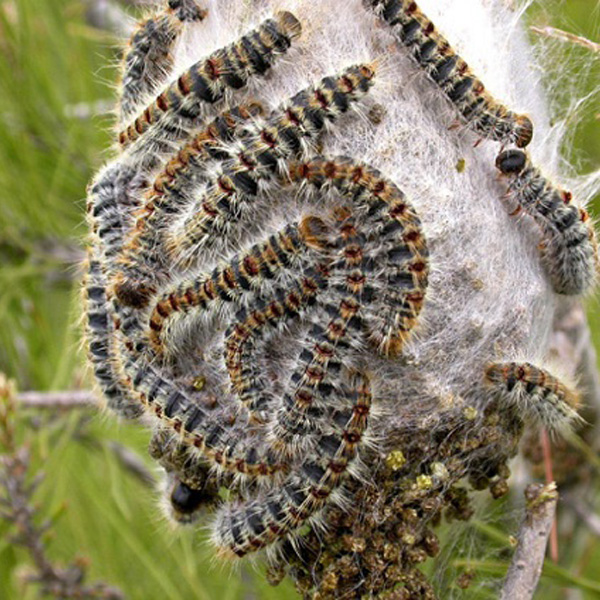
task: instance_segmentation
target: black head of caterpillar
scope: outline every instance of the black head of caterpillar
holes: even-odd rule
[[[511,149],[501,152],[496,159],[496,167],[504,174],[518,174],[522,172],[527,163],[527,156],[524,151]]]

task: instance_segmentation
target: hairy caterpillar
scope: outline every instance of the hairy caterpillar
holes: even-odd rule
[[[222,160],[223,167],[213,179],[199,209],[186,219],[181,232],[178,228],[170,237],[165,253],[171,256],[184,256],[205,246],[223,244],[240,218],[233,220],[232,215],[239,215],[250,208],[250,204],[258,193],[259,185],[266,186],[266,180],[275,178],[281,163],[293,157],[329,123],[347,111],[352,102],[359,100],[370,89],[373,72],[369,66],[350,67],[338,77],[327,77],[318,85],[299,92],[267,121],[266,125],[244,139],[228,161]],[[149,249],[154,250],[155,234],[147,240],[137,238],[133,251],[126,259],[128,264],[136,262],[138,266],[128,276],[126,272],[118,274],[115,291],[120,301],[129,306],[143,307],[155,289],[154,280],[160,272],[160,265],[150,264],[144,273],[140,267],[148,261]],[[171,205],[170,199],[178,195],[177,178],[165,197],[165,205]],[[195,171],[203,166],[190,165],[190,170]],[[154,253],[160,260],[161,254],[160,250]]]
[[[309,454],[301,466],[271,491],[253,500],[220,509],[213,527],[213,541],[222,554],[240,557],[264,547],[285,536],[318,513],[343,481],[350,465],[357,455],[368,421],[368,417],[372,401],[368,379],[359,375],[357,381],[347,394],[352,403],[350,407],[331,415],[331,421],[339,427],[338,431],[320,439],[314,447],[314,454]]]
[[[525,147],[530,143],[533,133],[533,125],[529,117],[512,112],[494,98],[486,89],[482,81],[474,75],[468,65],[453,49],[445,37],[438,32],[432,22],[426,17],[413,0],[364,0],[365,6],[372,10],[391,27],[397,40],[410,51],[412,56],[460,113],[469,127],[484,138],[507,143],[514,143],[519,147]]]
[[[119,121],[122,123],[133,116],[139,107],[140,98],[154,92],[158,84],[166,75],[172,64],[171,50],[181,31],[182,22],[201,20],[205,18],[207,12],[200,8],[193,2],[186,6],[184,2],[177,2],[173,1],[165,10],[151,17],[139,25],[136,31],[131,37],[129,49],[124,58],[122,71]]]
[[[232,236],[240,217],[232,220],[232,215],[239,215],[253,208],[252,203],[260,190],[264,194],[269,181],[273,182],[281,171],[285,172],[286,162],[296,157],[314,142],[317,135],[347,111],[351,105],[368,93],[374,82],[375,71],[372,65],[357,65],[348,68],[339,75],[326,77],[320,83],[298,93],[280,108],[264,127],[255,132],[236,149],[231,161],[224,162],[222,170],[215,176],[214,181],[202,203],[201,209],[187,218],[181,230],[177,229],[171,239],[171,254],[183,256],[218,243],[222,245],[224,236]]]
[[[115,276],[113,286],[115,294],[122,304],[140,308],[143,304],[150,291],[143,282],[147,278],[149,273],[160,267],[154,259],[160,252],[167,221],[177,215],[186,205],[186,187],[194,187],[195,179],[201,174],[206,162],[223,156],[220,145],[233,139],[236,127],[243,121],[248,120],[262,113],[263,109],[259,103],[245,104],[223,113],[211,122],[168,162],[157,176],[148,192],[146,193],[134,227],[126,242],[119,261],[119,271]]]
[[[488,387],[502,404],[515,411],[516,415],[527,423],[538,423],[551,431],[562,433],[569,431],[574,423],[578,421],[577,409],[579,402],[579,394],[570,388],[546,370],[527,363],[507,362],[509,363],[493,363],[487,366],[485,372],[485,382]]]
[[[554,289],[557,293],[572,295],[584,293],[592,287],[598,271],[598,247],[592,222],[587,212],[573,204],[571,193],[559,188],[546,178],[538,168],[533,165],[525,152],[518,150],[506,150],[497,157],[496,166],[508,179],[508,196],[517,202],[519,208],[535,219],[542,229],[544,239],[541,245],[541,259]]]

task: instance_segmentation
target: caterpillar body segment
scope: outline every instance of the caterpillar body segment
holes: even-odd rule
[[[513,143],[520,147],[526,147],[531,141],[533,134],[533,125],[529,117],[511,111],[495,99],[486,89],[481,80],[476,77],[467,64],[454,50],[444,36],[437,31],[434,24],[430,21],[413,0],[363,0],[364,5],[376,13],[385,23],[391,27],[398,42],[407,49],[419,65],[440,88],[448,100],[453,104],[464,119],[468,127],[484,138],[505,143]]]
[[[201,5],[202,3],[197,0],[167,0],[168,10],[173,13],[180,21],[184,22],[201,21],[205,19],[207,15],[207,10]]]
[[[554,289],[558,294],[575,295],[585,293],[594,285],[598,272],[598,246],[593,225],[588,213],[574,204],[570,193],[558,187],[545,177],[539,169],[533,165],[525,152],[518,150],[506,150],[497,157],[496,166],[508,180],[508,197],[516,202],[518,208],[533,218],[540,226],[544,237],[540,249],[542,262]]]
[[[131,216],[138,206],[135,192],[143,185],[134,167],[128,164],[116,163],[108,166],[100,172],[88,188],[87,205],[87,212],[88,220],[92,234],[99,239],[97,243],[99,256],[107,262],[103,265],[104,272],[109,272],[115,258],[118,253]]]
[[[317,135],[367,93],[373,84],[374,70],[370,65],[357,65],[349,68],[336,77],[326,77],[318,84],[296,94],[267,121],[266,125],[248,135],[232,153],[231,160],[223,162],[223,168],[216,176],[212,185],[203,199],[199,210],[187,219],[181,229],[173,232],[170,242],[170,255],[174,257],[189,255],[220,242],[225,238],[233,237],[255,203],[257,196],[279,181],[280,174],[286,172],[288,161],[298,157],[315,143]]]
[[[213,311],[223,302],[227,303],[236,301],[242,296],[252,297],[254,295],[264,298],[266,289],[286,272],[292,273],[295,269],[309,268],[310,264],[322,257],[323,247],[326,243],[320,218],[306,218],[299,224],[291,224],[222,265],[216,267],[211,273],[198,276],[190,281],[185,281],[173,288],[168,289],[160,296],[153,309],[149,322],[149,338],[155,353],[162,354],[165,350],[164,332],[169,320],[176,314],[194,313],[194,317],[203,311]]]
[[[310,161],[293,163],[290,168],[290,178],[292,182],[302,182],[323,192],[333,189],[349,202],[361,229],[362,241],[345,249],[345,256],[349,259],[365,261],[370,283],[361,294],[362,315],[368,340],[382,355],[392,357],[398,355],[414,329],[423,306],[428,281],[429,263],[429,252],[418,214],[404,195],[396,186],[371,167],[346,157],[339,157],[332,159],[318,157]],[[376,265],[385,267],[375,276],[371,275]]]
[[[241,310],[236,316],[236,321],[225,334],[225,362],[229,374],[232,390],[249,412],[251,420],[258,423],[266,423],[275,400],[270,389],[271,385],[258,359],[260,344],[268,330],[277,330],[288,326],[290,319],[297,319],[317,301],[318,293],[322,291],[328,281],[315,269],[307,269],[296,284],[275,290],[269,299],[259,298],[248,307]]]
[[[564,434],[569,432],[575,424],[581,420],[576,410],[579,404],[579,394],[546,370],[529,363],[507,362],[489,364],[485,370],[485,383],[492,394],[501,404],[511,410],[526,424],[533,423],[544,427],[553,433]]]
[[[279,12],[271,19],[267,19],[256,29],[232,44],[199,61],[179,76],[177,80],[164,89],[150,105],[127,127],[119,133],[119,142],[124,148],[137,141],[137,145],[148,142],[147,137],[152,136],[152,140],[165,140],[176,141],[184,138],[202,114],[204,106],[213,104],[222,99],[227,90],[236,90],[244,87],[252,76],[264,74],[272,65],[277,57],[288,50],[293,40],[299,36],[301,31],[301,24],[290,12]]]
[[[207,12],[193,1],[170,1],[163,10],[140,24],[132,36],[123,60],[119,106],[119,122],[122,124],[134,116],[140,108],[140,100],[155,92],[173,65],[171,51],[181,31],[184,22],[204,20]]]
[[[346,390],[346,398],[351,404],[347,410],[338,412],[334,417],[340,427],[337,433],[321,437],[293,472],[276,487],[262,496],[239,504],[233,503],[219,510],[213,528],[213,541],[222,556],[242,557],[284,538],[320,512],[343,482],[359,453],[367,426],[372,401],[369,379],[363,375],[358,375],[355,387]]]
[[[135,223],[135,215],[140,208],[141,200],[149,185],[147,174],[160,167],[163,160],[161,153],[152,148],[146,152],[135,155],[122,155],[120,161],[112,163],[100,171],[88,187],[87,206],[88,219],[92,233],[98,237],[98,244],[104,262],[103,267],[110,281],[118,267],[125,241],[131,228]]]
[[[142,408],[123,383],[116,354],[112,308],[106,296],[106,284],[100,261],[94,249],[89,254],[87,261],[86,275],[83,284],[84,298],[86,313],[86,338],[89,359],[96,379],[110,409],[127,419],[135,419],[142,415]]]
[[[142,415],[143,410],[138,400],[125,383],[122,362],[117,341],[120,317],[112,303],[108,287],[108,278],[123,239],[129,216],[136,206],[135,195],[132,190],[143,185],[135,169],[128,164],[116,163],[105,168],[90,186],[87,201],[88,218],[92,232],[92,243],[87,262],[84,283],[84,295],[86,306],[88,352],[94,373],[111,409],[125,418],[136,418]]]
[[[262,114],[264,108],[258,103],[248,103],[233,108],[221,114],[198,133],[163,167],[144,196],[141,209],[137,212],[135,224],[126,241],[119,260],[119,269],[113,281],[113,291],[122,304],[138,308],[144,307],[156,289],[156,282],[166,269],[163,242],[165,231],[170,223],[185,207],[190,200],[188,189],[194,190],[199,179],[206,175],[205,168],[210,161],[226,158],[221,145],[234,140],[236,128],[242,123]]]

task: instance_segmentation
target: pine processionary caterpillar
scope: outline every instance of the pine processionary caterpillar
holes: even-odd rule
[[[333,210],[339,221],[339,240],[328,268],[329,276],[327,295],[316,299],[316,310],[308,317],[312,325],[291,378],[292,388],[284,394],[283,403],[271,428],[270,437],[280,452],[293,455],[303,440],[319,435],[323,422],[322,413],[336,407],[336,398],[340,397],[339,374],[350,369],[348,358],[361,347],[363,336],[382,354],[388,356],[397,355],[414,327],[423,304],[428,276],[428,252],[418,217],[401,192],[375,170],[345,157],[330,159],[319,157],[307,162],[291,163],[288,177],[294,185],[302,184],[317,189],[321,199],[333,188],[351,205]],[[380,274],[374,275],[376,264],[388,267]]]
[[[267,326],[274,328],[286,326],[290,320],[298,317],[316,301],[317,295],[326,285],[326,280],[317,272],[307,268],[298,284],[275,290],[271,299],[259,299],[246,309],[242,309],[236,316],[236,321],[226,334],[225,359],[233,390],[250,413],[251,420],[262,423],[267,423],[267,410],[273,403],[272,393],[268,393],[269,383],[258,361],[256,345]]]
[[[161,426],[175,433],[183,444],[194,448],[211,463],[220,466],[223,470],[256,477],[265,477],[286,470],[287,465],[276,457],[275,453],[260,443],[259,439],[247,438],[241,429],[235,427],[217,411],[211,414],[179,386],[161,374],[158,369],[145,359],[139,347],[124,360],[124,367],[130,378],[129,384],[148,413],[156,418]]]
[[[168,0],[167,3],[168,9],[174,13],[180,21],[186,22],[191,21],[200,21],[206,18],[207,10],[203,8],[197,0]]]
[[[149,321],[149,338],[156,354],[162,354],[165,348],[162,336],[168,319],[176,313],[198,312],[218,308],[220,303],[237,300],[243,295],[260,297],[263,286],[274,279],[283,271],[290,271],[311,260],[312,253],[319,251],[322,237],[320,221],[315,218],[307,218],[299,225],[290,224],[264,241],[251,247],[247,251],[236,256],[225,264],[217,267],[211,273],[201,275],[190,281],[186,280],[174,288],[168,288],[156,302]]]
[[[570,193],[557,187],[541,173],[539,169],[532,164],[527,154],[520,150],[506,150],[497,157],[496,166],[508,179],[508,196],[518,204],[517,212],[521,210],[535,219],[542,229],[544,239],[541,245],[541,259],[554,290],[561,294],[574,295],[586,292],[594,283],[598,269],[598,249],[594,228],[588,213],[574,204]]]
[[[164,429],[158,429],[152,436],[149,446],[149,453],[152,458],[158,461],[165,470],[167,487],[169,516],[178,523],[186,524],[194,522],[202,513],[205,509],[209,509],[218,502],[219,480],[219,476],[210,469],[210,465],[201,457],[197,456],[191,448],[182,444],[176,436]]]
[[[197,5],[195,1],[187,2],[171,0],[163,11],[141,23],[131,37],[128,49],[123,59],[120,101],[120,124],[133,116],[139,108],[140,99],[154,92],[163,80],[172,66],[171,50],[181,31],[182,23],[188,21],[198,21],[205,18],[206,12]]]
[[[83,287],[87,321],[86,333],[89,359],[95,376],[110,409],[123,416],[130,419],[139,417],[142,413],[142,408],[121,381],[121,376],[115,356],[115,342],[112,315],[105,291],[105,280],[100,262],[95,251],[90,251]]]
[[[384,267],[383,274],[374,279],[372,291],[364,296],[364,318],[369,340],[381,354],[392,357],[398,355],[414,327],[423,305],[428,279],[428,251],[420,220],[415,210],[397,187],[372,168],[346,157],[339,157],[334,159],[318,158],[308,162],[291,164],[290,179],[294,182],[303,182],[324,192],[329,188],[333,188],[352,203],[352,210],[357,210],[365,246],[371,249],[368,255],[359,245],[346,249],[350,256],[368,261],[367,265],[370,271],[376,264]]]
[[[358,348],[362,336],[363,322],[361,312],[361,301],[372,295],[365,270],[366,262],[360,254],[361,233],[352,213],[345,210],[340,223],[340,238],[328,267],[329,283],[326,294],[317,296],[314,311],[308,316],[309,330],[291,376],[289,389],[283,394],[283,401],[270,428],[269,436],[280,453],[292,456],[312,438],[321,437],[330,420],[322,417],[333,410],[339,409],[340,399],[344,397],[340,377],[351,369],[350,359]]]
[[[124,245],[119,261],[119,270],[113,281],[113,291],[122,304],[138,308],[143,307],[154,290],[153,286],[145,282],[158,278],[158,273],[165,268],[159,261],[165,257],[161,250],[164,233],[167,223],[185,207],[188,199],[186,192],[187,187],[194,189],[194,184],[208,161],[224,158],[221,146],[224,142],[233,141],[235,128],[242,122],[262,114],[263,108],[258,102],[239,106],[223,113],[210,123],[187,144],[162,169],[145,195],[134,226]]]
[[[538,423],[552,432],[567,433],[579,418],[576,409],[579,403],[579,395],[546,370],[527,363],[507,362],[509,363],[493,363],[487,366],[485,372],[485,382],[488,388],[502,405],[514,411],[518,417],[526,423]]]
[[[365,6],[373,11],[392,28],[397,40],[410,51],[412,56],[460,113],[469,127],[482,137],[506,143],[514,143],[519,147],[525,147],[530,143],[533,133],[533,124],[527,116],[514,113],[496,100],[487,92],[483,83],[472,72],[468,65],[453,49],[449,43],[436,29],[433,23],[426,17],[413,0],[364,0]]]

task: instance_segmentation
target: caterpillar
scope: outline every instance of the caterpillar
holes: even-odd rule
[[[408,50],[413,58],[456,108],[463,118],[469,128],[484,138],[505,143],[513,143],[520,147],[526,147],[531,141],[533,134],[533,125],[528,116],[515,113],[496,100],[486,89],[481,80],[475,76],[466,62],[461,58],[413,0],[363,0],[365,6],[391,27],[398,42]]]
[[[400,190],[373,168],[347,157],[339,157],[332,159],[317,157],[311,161],[292,163],[289,175],[292,182],[302,182],[322,193],[334,189],[351,202],[352,210],[356,210],[365,241],[371,254],[363,254],[360,244],[351,246],[346,250],[348,259],[365,260],[369,271],[377,264],[381,269],[382,275],[376,279],[374,288],[365,294],[365,324],[370,342],[382,355],[392,357],[399,354],[413,329],[423,306],[429,270],[427,245],[418,214]]]
[[[219,486],[225,482],[219,476],[210,470],[210,466],[202,457],[196,456],[192,448],[182,445],[178,438],[167,430],[159,428],[153,435],[149,444],[149,455],[165,469],[165,483],[168,499],[167,513],[171,519],[180,524],[189,524],[197,520],[205,510],[212,508],[218,501]]]
[[[298,93],[279,109],[266,125],[251,135],[237,147],[231,161],[224,162],[222,170],[215,176],[214,183],[202,200],[200,210],[193,212],[180,229],[176,228],[172,234],[170,256],[185,256],[232,236],[244,214],[251,209],[259,190],[264,194],[268,188],[269,182],[274,183],[281,171],[285,172],[286,163],[300,154],[313,144],[317,135],[349,109],[351,105],[362,98],[372,87],[375,74],[374,67],[370,65],[357,65],[349,68],[336,77],[326,77],[318,84]]]
[[[219,149],[223,143],[234,139],[235,128],[241,123],[262,114],[264,109],[258,102],[241,105],[221,114],[207,125],[166,164],[156,177],[142,201],[142,206],[137,213],[135,224],[125,242],[118,261],[119,269],[112,282],[113,291],[122,304],[139,308],[144,306],[151,289],[147,289],[143,279],[148,279],[148,274],[156,271],[161,265],[157,263],[161,256],[160,247],[166,224],[185,207],[187,199],[186,188],[194,188],[195,181],[200,175],[205,165],[209,160],[223,158],[223,152]]]
[[[299,317],[316,302],[317,295],[326,285],[326,279],[313,269],[305,269],[301,281],[297,284],[274,290],[270,298],[259,298],[249,306],[239,311],[234,322],[225,334],[225,361],[233,390],[249,412],[251,420],[258,423],[268,423],[269,409],[275,404],[273,395],[269,390],[270,386],[258,357],[257,345],[264,336],[266,328],[282,329],[289,326],[289,321]]]
[[[517,213],[521,210],[533,218],[540,225],[544,238],[540,247],[542,263],[554,290],[559,294],[574,295],[585,293],[594,284],[598,270],[598,246],[592,222],[587,212],[573,204],[571,193],[558,187],[545,177],[539,169],[532,164],[527,154],[520,150],[508,150],[499,154],[496,160],[496,165],[499,171],[508,178],[508,196],[518,204]]]
[[[290,224],[263,242],[255,245],[226,263],[217,267],[210,273],[201,275],[166,290],[159,298],[154,307],[149,320],[149,338],[156,354],[162,354],[164,350],[162,335],[169,318],[176,313],[182,314],[196,309],[196,312],[218,307],[220,303],[236,300],[243,294],[247,296],[264,296],[263,289],[283,272],[292,270],[318,258],[318,252],[324,244],[321,222],[318,218],[307,217],[299,224]]]
[[[141,23],[131,37],[128,48],[123,60],[121,83],[121,93],[119,101],[119,122],[122,123],[133,116],[139,108],[140,99],[156,91],[156,87],[162,82],[173,65],[171,51],[182,29],[183,23],[187,21],[201,21],[206,17],[207,11],[201,8],[194,2],[182,2],[170,1],[164,10]]]
[[[123,262],[127,268],[120,272],[114,284],[115,294],[123,304],[140,308],[146,305],[149,297],[156,291],[156,279],[160,279],[161,267],[150,259],[150,254],[161,259],[161,248],[166,245],[164,257],[194,255],[202,248],[223,245],[239,222],[241,213],[250,207],[259,190],[259,186],[265,187],[269,179],[274,182],[281,164],[295,156],[331,122],[347,111],[350,105],[361,98],[371,87],[374,73],[370,66],[360,65],[348,69],[337,77],[326,77],[318,85],[299,92],[271,117],[265,125],[240,142],[241,146],[232,154],[229,161],[222,161],[223,167],[215,177],[197,211],[187,218],[182,228],[175,228],[163,245],[156,246],[156,233],[136,236],[128,247]],[[203,168],[203,162],[189,164],[189,170],[177,170],[173,181],[164,194],[163,208],[170,207],[180,194],[180,179],[186,173],[191,173]],[[162,190],[162,183],[153,187]]]
[[[485,383],[490,391],[501,404],[514,411],[518,417],[526,423],[537,423],[550,431],[565,434],[580,418],[576,411],[579,401],[579,394],[563,383],[548,371],[528,363],[508,362],[506,363],[490,363],[485,370]]]
[[[122,375],[116,356],[115,339],[111,308],[106,295],[106,283],[100,260],[96,250],[90,250],[88,254],[86,272],[83,284],[84,301],[86,306],[86,333],[89,359],[93,372],[110,409],[128,419],[134,419],[140,417],[143,411],[141,406],[122,383],[121,379]]]

